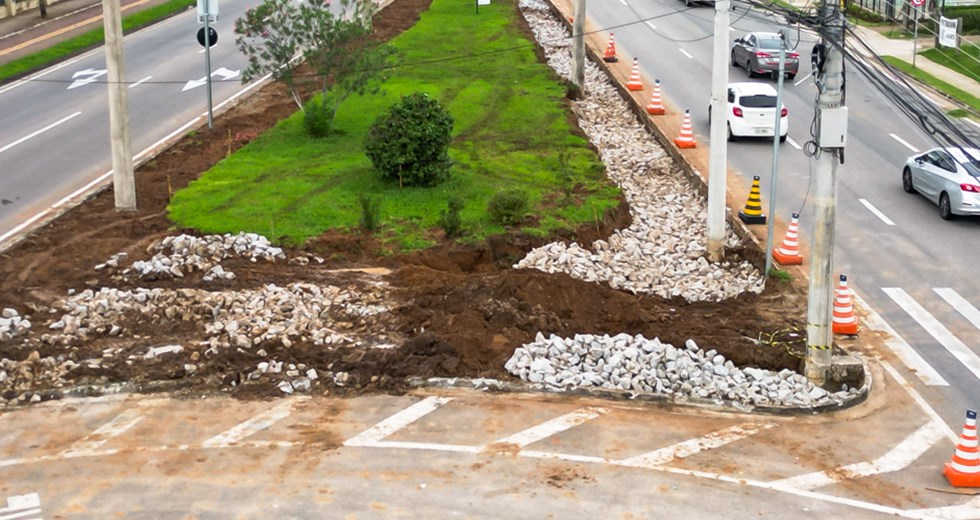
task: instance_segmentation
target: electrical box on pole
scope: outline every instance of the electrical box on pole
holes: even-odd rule
[[[818,144],[820,148],[843,148],[846,144],[848,116],[848,110],[846,106],[832,108],[825,108],[820,110],[819,133],[819,139]]]

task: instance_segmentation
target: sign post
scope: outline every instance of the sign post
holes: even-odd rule
[[[914,25],[913,48],[912,67],[915,68],[918,38],[917,39],[919,20],[919,8],[925,4],[925,0],[909,0],[913,7]]]
[[[210,26],[211,21],[217,21],[218,17],[218,4],[217,0],[198,0],[197,6],[199,22],[203,22],[203,40],[202,44],[205,49],[206,82],[207,100],[208,128],[213,129],[212,89],[211,78],[210,47],[217,41],[216,32]]]

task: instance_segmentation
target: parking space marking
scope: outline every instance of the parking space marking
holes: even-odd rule
[[[776,487],[786,486],[798,489],[810,490],[839,482],[843,480],[898,471],[907,467],[919,458],[937,442],[945,437],[945,432],[942,423],[932,419],[928,423],[896,445],[884,455],[872,461],[861,462],[827,470],[800,475],[773,482]]]
[[[398,412],[352,438],[344,442],[344,446],[371,446],[416,421],[422,417],[434,411],[454,399],[450,397],[440,397],[430,396]]]
[[[599,407],[590,407],[578,410],[550,420],[507,437],[497,440],[492,444],[511,444],[524,447],[571,428],[589,421],[609,411],[608,409]]]
[[[888,134],[894,139],[909,149],[914,153],[918,153],[920,149],[918,149],[894,133]]]
[[[972,324],[980,330],[980,312],[964,298],[951,288],[934,288],[933,290]]]
[[[713,432],[699,438],[691,439],[666,447],[620,461],[617,463],[630,467],[637,467],[648,468],[662,465],[677,459],[682,459],[708,449],[712,449],[726,445],[775,426],[771,424],[757,425],[751,424],[733,426],[725,429]]]
[[[134,409],[127,409],[107,423],[103,425],[87,436],[73,444],[67,449],[62,451],[59,456],[67,458],[83,456],[96,450],[113,438],[127,431],[140,422],[144,418]]]
[[[858,306],[866,312],[864,322],[870,329],[882,332],[887,339],[884,342],[901,361],[914,372],[924,384],[931,386],[949,386],[948,382],[930,365],[873,309],[852,289],[851,294]]]
[[[930,313],[903,290],[899,288],[883,288],[881,289],[924,329],[932,336],[958,360],[980,380],[980,358],[959,339],[955,336]]]
[[[291,398],[276,406],[235,426],[230,429],[203,442],[201,446],[205,448],[218,447],[227,447],[242,440],[251,435],[269,427],[287,417],[292,413],[294,406],[309,398]]]
[[[872,204],[865,199],[862,198],[858,201],[863,205],[870,211],[887,225],[892,226],[896,224],[892,221]]]

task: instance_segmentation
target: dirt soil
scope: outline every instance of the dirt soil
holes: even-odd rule
[[[384,295],[393,310],[382,320],[389,329],[366,332],[392,340],[399,348],[325,348],[302,343],[269,347],[276,359],[326,371],[347,371],[351,378],[342,388],[320,379],[312,391],[348,393],[404,390],[406,376],[489,377],[513,379],[502,367],[515,348],[532,340],[537,332],[556,335],[639,333],[680,346],[691,337],[706,349],[713,348],[740,366],[801,370],[806,296],[788,282],[774,281],[762,295],[746,295],[721,303],[690,303],[636,295],[562,275],[509,268],[525,251],[549,241],[512,234],[495,237],[480,245],[466,247],[447,242],[424,252],[387,256],[370,236],[329,232],[298,249],[285,250],[290,257],[308,254],[325,258],[324,265],[301,265],[239,261],[225,266],[239,277],[219,284],[220,289],[246,289],[269,283],[283,285],[300,280],[327,284],[364,283],[380,275],[393,288]],[[36,333],[56,318],[30,310],[53,305],[73,290],[107,284],[106,275],[93,268],[120,251],[128,252],[131,260],[148,259],[147,246],[155,240],[175,233],[165,210],[171,191],[179,190],[227,155],[297,109],[279,84],[271,84],[215,118],[213,131],[202,130],[186,138],[136,170],[138,213],[121,215],[114,210],[112,189],[105,190],[0,255],[0,307],[12,307],[33,320]],[[121,361],[96,369],[80,367],[69,374],[67,385],[129,382],[146,389],[161,381],[199,393],[220,390],[243,398],[279,395],[275,384],[247,382],[244,375],[256,368],[256,355],[238,352],[211,361],[194,358],[201,368],[190,374],[181,368],[188,359],[174,359],[172,367],[131,365]],[[411,27],[431,0],[397,0],[378,14],[373,25],[377,38],[386,40]],[[134,339],[166,337],[168,343],[199,344],[198,329],[154,320],[131,324]],[[550,238],[588,244],[630,224],[625,203],[596,226],[588,226],[575,236]],[[70,347],[48,345],[39,356],[65,355],[78,361],[100,355],[109,339],[99,337]],[[35,351],[16,338],[0,344],[0,358],[26,360]],[[158,281],[143,286],[215,288],[192,276],[176,282]],[[374,275],[345,270],[352,268],[388,268],[390,274]],[[767,338],[778,332],[772,344],[757,344],[749,339]]]

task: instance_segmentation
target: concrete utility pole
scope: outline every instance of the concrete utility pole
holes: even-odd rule
[[[107,63],[110,122],[115,207],[117,211],[136,211],[135,185],[129,126],[127,88],[124,82],[123,36],[122,30],[120,0],[103,0],[106,59]]]
[[[573,54],[572,71],[572,82],[577,87],[580,94],[585,94],[584,84],[585,52],[584,38],[586,11],[586,0],[575,0],[573,12],[573,43],[572,50]]]
[[[727,86],[729,77],[728,54],[730,11],[731,0],[716,0],[715,7],[713,47],[711,110],[707,213],[707,249],[709,261],[720,262],[724,257],[726,222],[727,194]]]
[[[823,385],[826,381],[827,371],[830,367],[833,336],[831,316],[833,291],[832,285],[837,179],[837,164],[842,157],[846,136],[847,112],[843,105],[843,28],[844,20],[836,0],[824,0],[821,10],[823,25],[821,29],[822,41],[815,46],[813,60],[816,65],[814,75],[819,90],[817,131],[818,153],[814,184],[814,233],[810,267],[807,318],[807,351],[805,374],[814,384]]]

